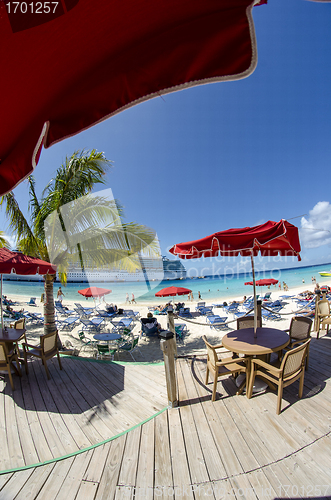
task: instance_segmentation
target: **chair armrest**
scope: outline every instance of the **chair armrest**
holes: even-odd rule
[[[280,374],[281,372],[281,370],[270,364],[265,362],[265,361],[259,359],[253,358],[252,361],[253,364],[256,364],[276,374]]]
[[[22,345],[23,349],[27,348],[27,350],[30,348],[35,349],[41,351],[42,351],[42,348],[39,346],[29,344],[24,342],[23,344],[22,342]]]
[[[225,358],[225,359],[216,363],[216,366],[223,366],[235,363],[238,364],[242,363],[247,364],[247,362],[249,358]]]

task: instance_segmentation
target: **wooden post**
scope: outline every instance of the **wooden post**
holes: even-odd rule
[[[319,331],[319,328],[317,328],[317,325],[319,325],[318,312],[318,303],[320,299],[320,292],[315,292],[316,296],[315,303],[315,307],[314,324],[314,331]]]
[[[169,331],[161,331],[159,335],[161,339],[160,344],[161,350],[163,351],[164,359],[167,390],[169,407],[173,408],[178,406],[178,402],[177,393],[178,393],[177,386],[176,372],[175,361],[175,356],[173,338],[173,333]]]
[[[174,353],[175,357],[177,357],[177,352],[176,335],[174,319],[174,315],[172,310],[168,310],[168,322],[167,320],[168,326],[167,324],[168,329],[173,335]]]
[[[257,324],[261,326],[262,326],[262,302],[261,300],[257,300]]]

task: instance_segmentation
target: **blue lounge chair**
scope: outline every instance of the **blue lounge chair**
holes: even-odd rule
[[[37,306],[36,301],[36,297],[31,297],[29,303],[28,301],[27,305]]]
[[[192,317],[192,315],[190,311],[190,308],[181,308],[179,311],[178,316],[183,317]]]
[[[126,328],[130,327],[130,326],[133,321],[133,319],[132,318],[128,318],[124,317],[124,318],[119,319],[115,321],[116,320],[111,320],[112,324],[116,327],[122,327]]]
[[[209,322],[211,330],[212,328],[217,329],[222,329],[227,326],[226,325],[227,317],[221,317],[218,315],[215,315],[211,316],[207,316],[207,321]]]
[[[181,340],[183,341],[183,339],[184,335],[188,332],[187,325],[185,324],[175,324],[175,328],[176,336],[177,337]]]
[[[67,316],[71,316],[69,315],[74,314],[75,311],[66,309],[63,306],[60,302],[56,301],[55,304],[55,306],[56,312],[62,315]]]
[[[92,319],[85,317],[80,317],[80,321],[84,326],[87,330],[99,332],[101,328],[101,324],[103,323],[104,319],[105,318],[92,318]]]
[[[35,314],[36,313],[27,313],[26,318],[26,319],[30,319],[33,323],[33,324],[38,325],[44,324],[44,318],[39,315],[39,313]]]
[[[59,329],[68,331],[72,331],[75,327],[77,322],[79,319],[78,315],[77,317],[67,317],[63,319],[57,319],[57,322]]]
[[[84,308],[81,304],[77,303],[75,303],[76,308],[75,311],[76,312],[78,313],[80,317],[87,317],[89,316],[93,313],[94,309],[95,308]]]
[[[158,329],[158,323],[156,318],[141,318],[141,328],[142,335],[149,336],[153,336],[157,335]]]
[[[123,310],[123,314],[128,317],[130,317],[134,319],[138,319],[139,317],[139,312],[135,312],[132,310]]]

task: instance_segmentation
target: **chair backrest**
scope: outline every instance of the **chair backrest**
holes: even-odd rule
[[[59,332],[56,331],[40,336],[40,343],[42,350],[45,354],[56,349],[57,345],[57,337],[58,333]]]
[[[205,335],[203,335],[202,338],[205,343],[207,350],[207,358],[215,369],[216,369],[216,364],[218,361],[218,357],[216,351],[216,350],[207,340]]]
[[[17,320],[14,323],[14,324],[13,328],[18,330],[26,328],[25,327],[25,318],[21,318]]]
[[[327,316],[330,315],[330,305],[328,300],[327,299],[323,299],[319,301],[317,305],[319,314],[323,316]]]
[[[247,315],[249,316],[244,316],[237,318],[237,330],[242,329],[249,328],[253,328],[254,326],[254,316],[252,315]],[[257,327],[261,327],[262,325],[262,318],[258,318],[257,325]]]
[[[304,367],[306,351],[308,346],[311,339],[303,344],[293,349],[286,352],[282,361],[280,368],[283,373],[283,378],[289,377],[300,371]]]
[[[309,338],[312,326],[312,321],[310,318],[297,316],[299,317],[293,317],[291,321],[289,333],[290,337],[290,339],[300,340],[301,339],[303,340]]]
[[[8,361],[7,357],[8,355],[7,347],[5,343],[4,342],[0,342],[0,363],[7,363]]]

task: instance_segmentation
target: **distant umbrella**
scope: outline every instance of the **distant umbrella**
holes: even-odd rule
[[[80,290],[77,292],[87,298],[90,297],[101,297],[112,292],[112,290],[95,287],[91,287],[81,290]]]
[[[191,293],[191,290],[186,288],[180,287],[170,286],[172,287],[167,287],[155,293],[155,296],[159,297],[174,296],[178,295],[179,296],[183,295],[187,295]]]

